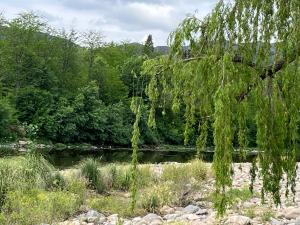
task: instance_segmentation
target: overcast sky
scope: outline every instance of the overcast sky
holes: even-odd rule
[[[193,14],[197,12],[198,17],[203,17],[209,13],[218,0],[0,0],[0,12],[2,11],[7,18],[14,18],[18,13],[26,11],[32,11],[41,15],[46,19],[51,26],[58,28],[63,27],[67,29],[74,28],[79,31],[94,30],[101,31],[104,36],[106,41],[129,41],[142,43],[148,34],[153,34],[154,45],[166,45],[168,34],[185,18],[187,14]]]

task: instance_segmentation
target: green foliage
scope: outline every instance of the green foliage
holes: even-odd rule
[[[21,224],[28,225],[44,223],[49,223],[61,220],[75,213],[78,208],[77,201],[77,196],[71,193],[63,191],[51,192],[47,192],[36,189],[32,189],[32,190],[24,192],[20,191],[9,192],[7,196],[5,206],[4,204],[2,215],[6,216],[5,217],[5,224]]]
[[[87,189],[86,185],[86,181],[81,179],[71,179],[66,182],[65,190],[66,190],[70,193],[72,193],[76,195],[77,197],[77,205],[79,206],[83,204],[85,202],[86,198],[86,189]]]
[[[8,99],[4,98],[1,98],[0,101],[0,139],[6,139],[4,138],[10,139],[10,137],[13,137],[13,125],[17,124],[16,123],[15,110],[13,106],[9,103]]]
[[[139,146],[140,130],[139,125],[142,113],[141,110],[142,105],[141,98],[135,97],[132,100],[131,105],[131,109],[135,115],[135,121],[133,127],[131,143],[132,145],[132,160],[131,164],[132,168],[131,181],[131,188],[130,186],[131,192],[131,205],[130,207],[133,212],[136,204],[137,192],[138,185],[137,187],[138,179],[137,167],[138,163],[138,152]]]
[[[102,176],[100,171],[98,167],[99,167],[99,163],[96,160],[92,159],[88,159],[84,161],[83,161],[81,165],[81,172],[84,177],[88,180],[89,186],[96,190],[99,193],[103,192],[105,187],[104,186]]]
[[[19,120],[23,122],[31,123],[34,122],[34,119],[44,115],[43,114],[47,112],[47,111],[51,106],[53,99],[52,95],[47,91],[38,89],[34,87],[27,86],[27,87],[20,90],[16,98],[16,109],[18,110],[19,114]]]
[[[160,209],[159,208],[165,205],[171,205],[177,201],[178,201],[178,193],[176,193],[176,189],[174,189],[173,183],[168,182],[164,182],[164,183],[152,186],[152,187],[145,190],[143,194],[143,199],[142,197],[141,203],[142,207],[148,212],[156,212]]]
[[[253,194],[250,192],[248,188],[240,189],[236,189],[234,188],[229,190],[225,193],[221,193],[221,194],[214,192],[211,197],[215,207],[218,209],[221,208],[219,209],[225,210],[221,213],[225,213],[226,210],[231,208],[238,202],[244,202],[252,198]]]
[[[94,198],[90,199],[87,200],[87,204],[89,207],[101,212],[109,214],[117,214],[122,217],[132,217],[143,214],[144,210],[140,208],[136,208],[133,212],[130,208],[130,200],[121,196],[99,196],[98,198]]]
[[[236,0],[232,2],[220,1],[209,15],[201,20],[194,16],[187,17],[169,37],[169,42],[171,51],[168,57],[164,56],[144,61],[142,73],[148,75],[150,80],[147,89],[147,94],[151,102],[149,125],[155,127],[156,109],[163,108],[170,102],[174,112],[184,112],[185,123],[184,138],[184,144],[190,144],[196,132],[197,124],[200,124],[200,133],[197,140],[198,154],[205,147],[208,136],[206,121],[213,122],[213,133],[215,149],[213,166],[216,179],[216,190],[218,194],[217,208],[219,215],[223,214],[230,200],[226,194],[232,184],[232,160],[233,148],[236,144],[240,150],[240,158],[244,158],[244,149],[249,144],[254,144],[254,137],[260,152],[259,161],[260,171],[263,181],[263,193],[271,193],[275,204],[280,205],[280,184],[284,175],[288,176],[286,187],[286,193],[295,193],[296,160],[295,153],[298,149],[300,99],[299,97],[300,85],[299,79],[300,9],[299,1],[294,0],[287,3],[277,0],[267,1],[250,1]],[[183,46],[189,46],[187,51]]]
[[[261,216],[261,218],[263,222],[267,222],[271,220],[272,217],[273,219],[274,215],[274,211],[273,213],[272,209],[270,209],[268,210],[263,212]]]
[[[151,34],[149,35],[148,36],[143,49],[143,53],[148,56],[152,56],[150,55],[154,53],[154,48],[153,43],[152,36]]]

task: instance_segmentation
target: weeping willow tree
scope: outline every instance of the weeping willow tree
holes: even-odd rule
[[[220,215],[225,212],[227,205],[226,193],[232,185],[232,169],[233,139],[237,133],[240,155],[244,155],[247,144],[246,125],[246,118],[250,111],[255,114],[255,120],[257,128],[257,143],[259,151],[259,163],[260,171],[263,182],[262,197],[270,193],[276,205],[281,204],[280,191],[280,183],[286,174],[286,194],[295,193],[297,132],[300,111],[300,74],[299,70],[300,38],[300,0],[238,0],[234,2],[227,3],[220,1],[212,12],[205,18],[201,20],[194,16],[187,17],[170,36],[169,41],[171,51],[168,56],[164,56],[146,61],[143,66],[143,73],[149,77],[150,81],[146,91],[151,101],[151,106],[148,125],[155,128],[155,116],[157,108],[164,108],[167,102],[171,102],[173,111],[185,110],[185,143],[188,143],[195,128],[199,135],[197,142],[197,155],[200,156],[207,143],[208,124],[213,123],[215,151],[213,165],[216,181],[216,192],[220,200],[216,206]],[[140,117],[139,106],[135,104],[134,111],[137,117],[133,132],[136,142],[138,133],[138,121]],[[255,162],[251,171],[251,181],[255,180]],[[139,147],[134,144],[134,155]]]

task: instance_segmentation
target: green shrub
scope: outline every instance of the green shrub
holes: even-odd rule
[[[77,200],[77,196],[71,193],[63,191],[52,192],[48,192],[36,189],[34,189],[25,192],[21,191],[8,192],[7,196],[6,201],[3,207],[3,213],[5,216],[6,224],[16,224],[29,225],[43,223],[51,223],[54,221],[58,221],[70,216],[78,209]]]
[[[81,167],[81,172],[83,176],[87,179],[90,187],[93,188],[99,193],[103,192],[105,188],[103,182],[100,170],[98,169],[99,165],[99,164],[96,160],[92,159],[88,159],[84,161],[83,160]]]
[[[16,122],[16,111],[15,109],[9,101],[8,98],[0,98],[0,140],[2,141],[6,141],[16,138],[14,137],[16,132],[11,129],[14,124],[15,126]]]

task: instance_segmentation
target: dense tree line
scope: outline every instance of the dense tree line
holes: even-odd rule
[[[141,144],[151,144],[164,143],[177,144],[181,143],[183,124],[181,119],[173,120],[173,115],[164,116],[158,112],[158,130],[150,130],[147,126],[148,99],[144,93],[148,80],[141,74],[143,62],[158,55],[154,50],[151,34],[144,45],[129,43],[104,43],[100,33],[92,31],[81,34],[73,30],[55,30],[39,17],[31,13],[23,13],[10,21],[1,16],[0,23],[0,136],[2,141],[12,141],[18,138],[33,138],[46,141],[69,143],[75,143],[84,142],[96,144],[129,145],[134,117],[130,109],[130,100],[132,96],[142,96],[145,103],[142,111],[141,128],[142,137]]]

